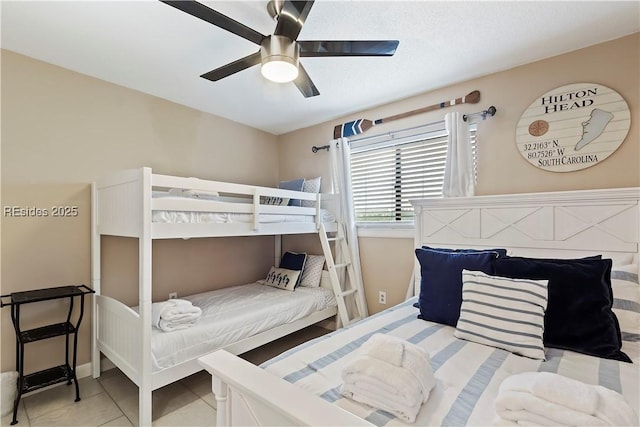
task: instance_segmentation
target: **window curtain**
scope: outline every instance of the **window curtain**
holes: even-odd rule
[[[444,197],[460,197],[473,196],[475,193],[475,182],[473,161],[473,157],[469,126],[463,119],[463,115],[457,112],[450,112],[445,115],[445,124],[448,135],[447,155],[445,165],[444,179],[442,192]]]
[[[348,139],[344,138],[340,138],[331,141],[329,152],[333,191],[339,195],[340,208],[341,210],[339,218],[344,227],[346,240],[350,250],[350,256],[352,261],[356,283],[354,284],[356,289],[358,289],[357,295],[364,310],[363,316],[368,316],[368,312],[362,279],[359,251],[357,231],[355,219],[355,210],[353,200],[353,196],[351,174],[351,157]]]

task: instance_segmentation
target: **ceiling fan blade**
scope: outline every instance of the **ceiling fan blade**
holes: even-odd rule
[[[298,76],[294,81],[294,83],[306,99],[307,98],[316,96],[320,94],[318,90],[310,78],[303,66],[299,63],[299,72]]]
[[[348,56],[393,56],[400,42],[396,40],[364,40],[362,41],[298,41],[297,43],[300,48],[300,57],[325,57]]]
[[[274,32],[275,35],[285,36],[292,40],[296,40],[309,13],[314,2],[312,1],[294,1],[286,0],[283,4],[281,11],[280,11],[276,28]]]
[[[196,1],[190,0],[160,0],[160,1],[186,13],[210,23],[218,27],[228,31],[254,43],[260,45],[266,36],[218,12]]]
[[[217,81],[250,67],[261,63],[261,55],[259,50],[258,52],[245,57],[201,75],[204,78],[213,81]]]

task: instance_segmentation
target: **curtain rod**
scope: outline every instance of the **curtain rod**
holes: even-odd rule
[[[354,139],[350,139],[349,142],[362,141],[375,138],[386,137],[393,137],[399,133],[408,132],[431,126],[440,123],[444,120],[439,120],[430,123],[424,124],[410,128],[404,129],[397,131],[391,131],[386,133],[368,136],[360,138]],[[479,112],[462,115],[465,122],[469,119],[477,116],[481,116],[483,120],[488,116],[494,116],[497,110],[495,106],[491,106],[487,109]],[[316,146],[314,145],[311,150],[314,154],[321,150],[325,150],[329,151],[331,145],[327,144],[322,146]]]
[[[392,131],[385,133],[368,136],[355,139],[346,138],[351,142],[361,141],[378,138],[385,137],[393,137],[399,133],[408,132],[435,125],[436,124],[441,123],[445,120],[436,121],[396,131]],[[316,153],[320,150],[325,150],[329,151],[331,145],[318,146],[320,147],[314,145],[311,152]]]
[[[488,115],[490,117],[494,116],[497,110],[495,106],[491,106],[487,109],[479,112],[468,114],[463,115],[463,120],[466,121],[471,118],[478,116],[481,116],[484,121]]]

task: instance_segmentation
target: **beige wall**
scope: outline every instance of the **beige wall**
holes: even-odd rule
[[[52,206],[78,206],[79,216],[71,218],[2,217],[1,293],[67,284],[90,283],[90,183],[98,176],[119,169],[149,166],[162,173],[274,186],[278,181],[277,138],[273,135],[233,122],[3,50],[2,55],[2,206],[38,207],[50,210]],[[165,299],[172,290],[183,295],[227,285],[245,283],[262,277],[273,263],[273,237],[182,240],[155,242],[153,250],[154,300]],[[137,303],[137,240],[122,238],[104,238],[103,285],[107,292],[132,305]],[[58,338],[27,345],[25,371],[29,372],[63,362],[63,339]],[[25,307],[22,312],[23,329],[42,325],[65,315],[65,304],[48,302]],[[1,311],[2,371],[15,368],[14,338],[8,308]],[[90,362],[90,316],[86,316],[81,327],[78,364]]]
[[[640,33],[622,38],[433,91],[425,94],[332,120],[325,123],[280,136],[281,178],[309,177],[322,173],[326,185],[330,177],[327,170],[328,156],[326,150],[313,154],[310,149],[314,145],[324,145],[331,139],[335,125],[359,118],[375,119],[401,113],[461,96],[474,90],[481,91],[481,103],[454,107],[461,113],[470,113],[482,110],[494,105],[497,109],[497,116],[478,123],[479,153],[477,195],[640,186]],[[578,82],[591,82],[610,87],[620,93],[627,102],[631,112],[631,127],[625,142],[608,158],[595,166],[579,171],[567,173],[552,173],[532,166],[521,155],[515,146],[515,129],[521,114],[539,96],[556,87]],[[385,239],[360,237],[360,247],[364,280],[369,310],[375,312],[403,300],[413,264],[413,241],[409,239]],[[367,134],[383,133],[444,119],[444,111],[436,111],[374,127]],[[388,305],[382,307],[377,301],[378,290],[387,290]]]

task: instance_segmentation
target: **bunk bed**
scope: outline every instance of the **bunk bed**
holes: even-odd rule
[[[212,375],[217,404],[217,426],[296,425],[408,425],[388,412],[348,399],[341,394],[341,373],[345,366],[357,356],[358,349],[375,333],[389,334],[418,345],[429,353],[436,384],[411,425],[511,425],[496,423],[496,404],[503,381],[515,374],[526,372],[550,372],[591,385],[601,385],[622,395],[637,417],[640,413],[640,343],[638,338],[640,297],[638,278],[640,230],[640,188],[624,188],[461,198],[419,200],[413,202],[416,218],[415,247],[507,249],[507,263],[523,258],[575,258],[564,262],[608,264],[611,277],[609,291],[609,309],[616,313],[623,351],[634,363],[591,355],[571,349],[545,346],[543,360],[518,355],[504,349],[457,337],[455,326],[420,319],[419,296],[422,284],[421,265],[416,259],[416,279],[410,286],[406,301],[349,326],[294,348],[256,367],[222,350],[202,357],[199,361]],[[579,300],[587,287],[582,280],[574,280],[572,296]],[[603,259],[594,261],[574,259],[602,254]],[[609,275],[588,275],[604,284]],[[639,425],[636,419],[630,425]]]
[[[337,232],[337,198],[330,194],[312,193],[157,174],[147,167],[113,173],[92,183],[92,286],[94,290],[92,366],[94,378],[100,376],[101,352],[139,387],[139,425],[151,425],[152,407],[152,391],[204,369],[197,362],[197,357],[219,348],[239,354],[300,329],[337,315],[335,285],[327,271],[323,272],[320,286],[288,292],[257,283],[229,288],[184,298],[196,305],[204,306],[202,320],[184,331],[163,332],[152,326],[152,245],[154,240],[218,237],[275,235],[274,267],[279,265],[281,253],[281,236],[286,234],[325,233]],[[101,292],[101,237],[106,235],[138,238],[139,273],[138,306],[131,307]],[[232,310],[228,304],[231,300],[254,307],[253,319],[233,329],[229,324],[232,319],[242,321],[244,310]],[[224,309],[207,309],[206,300],[224,300]],[[287,202],[292,199],[304,202],[290,207]],[[269,306],[276,315],[268,316]]]

